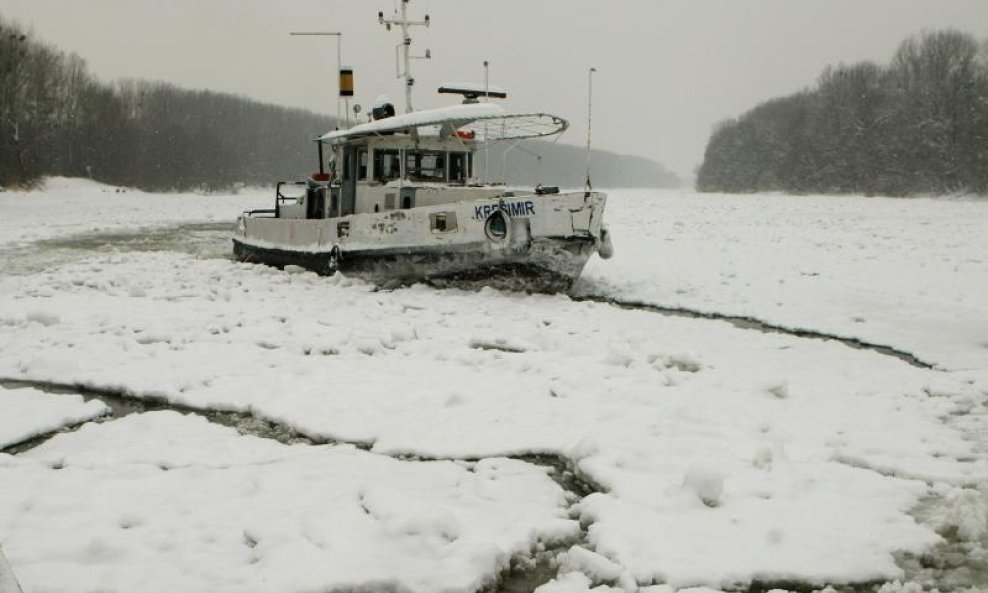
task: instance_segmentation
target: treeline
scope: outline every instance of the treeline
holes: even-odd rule
[[[955,31],[928,32],[903,42],[888,66],[864,63],[826,68],[814,89],[763,103],[737,119],[720,124],[709,140],[696,183],[698,190],[733,192],[778,191],[793,193],[857,193],[899,196],[913,194],[988,193],[988,43],[981,44],[972,36]]]
[[[62,52],[35,39],[18,26],[0,18],[0,186],[31,185],[45,175],[88,177],[109,184],[135,187],[151,191],[228,188],[240,184],[253,185],[270,184],[279,179],[295,179],[319,167],[312,138],[335,127],[335,119],[302,110],[269,105],[226,94],[185,90],[163,83],[135,81],[108,84],[95,79],[81,57]],[[584,185],[584,155],[580,147],[534,141],[509,151],[507,159],[508,182],[516,184],[533,184],[538,171],[535,158],[525,150],[542,155],[541,178],[544,183],[570,187]],[[658,162],[594,150],[593,182],[596,187],[673,187],[679,180]],[[491,180],[502,181],[502,145],[491,150]]]
[[[204,91],[188,91],[167,84],[138,81],[108,84],[96,80],[80,57],[59,51],[35,40],[19,27],[0,18],[0,185],[30,185],[44,175],[90,177],[102,182],[154,190],[225,187],[241,184],[267,184],[280,177],[291,177],[318,167],[311,137],[333,128],[333,119],[302,110],[267,105],[234,96]]]

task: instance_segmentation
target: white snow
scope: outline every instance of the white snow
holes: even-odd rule
[[[63,427],[79,424],[105,415],[110,410],[104,403],[94,400],[85,403],[81,395],[71,394],[49,394],[33,388],[17,388],[11,389],[0,387],[0,449],[28,440],[34,437],[58,430]]]
[[[618,296],[626,300],[752,317],[789,327],[817,330],[900,348],[947,369],[988,368],[988,207],[988,200],[871,198],[850,196],[729,195],[623,190],[610,193],[606,215],[617,253],[611,261],[591,260],[584,274],[583,292]]]
[[[11,567],[5,557],[2,547],[0,547],[0,593],[23,593]]]
[[[238,214],[245,210],[274,206],[274,190],[249,189],[240,194],[197,194],[193,193],[151,194],[133,189],[108,186],[83,179],[54,177],[46,179],[42,190],[29,192],[9,191],[0,194],[0,247],[86,232],[100,232],[158,226],[188,222],[229,222],[232,227]]]
[[[0,491],[0,537],[26,591],[196,591],[274,593],[370,587],[428,593],[441,584],[444,591],[474,591],[497,576],[515,554],[526,554],[539,542],[578,537],[578,524],[566,517],[564,492],[537,467],[506,459],[489,459],[473,464],[400,461],[360,451],[350,446],[325,447],[288,446],[238,434],[233,430],[173,412],[152,412],[83,428],[75,433],[61,435],[17,458],[0,456],[4,487]]]
[[[945,493],[942,504],[929,509],[926,521],[940,533],[947,534],[952,531],[956,533],[958,540],[966,542],[977,542],[984,539],[988,539],[988,483],[982,483],[976,487],[962,488],[952,487]]]
[[[148,574],[170,571],[173,589],[240,590],[260,570],[285,591],[369,585],[386,559],[395,565],[386,582],[416,590],[470,590],[538,541],[573,535],[561,491],[531,464],[498,459],[499,481],[518,474],[524,496],[493,499],[497,511],[475,508],[483,523],[461,517],[456,488],[415,491],[401,469],[413,465],[386,457],[489,458],[532,452],[560,454],[603,490],[585,497],[567,511],[588,527],[588,542],[566,552],[566,569],[542,593],[632,587],[665,592],[777,579],[823,585],[903,578],[893,552],[929,550],[950,530],[975,535],[983,503],[976,485],[988,479],[984,430],[988,377],[983,345],[986,238],[974,231],[988,204],[979,202],[615,192],[607,205],[617,256],[608,262],[593,261],[581,290],[613,298],[757,317],[773,323],[830,332],[905,349],[942,368],[933,371],[840,343],[737,328],[725,322],[674,317],[552,296],[412,288],[383,292],[361,282],[169,252],[91,253],[26,275],[0,277],[0,377],[54,381],[115,389],[204,409],[242,410],[292,426],[310,437],[360,443],[371,449],[286,447],[169,415],[149,414],[84,429],[16,458],[1,458],[0,482],[37,484],[28,497],[49,504],[50,485],[62,480],[83,491],[100,482],[127,501],[141,479],[174,496],[179,484],[204,484],[173,500],[137,496],[127,506],[139,520],[187,525],[123,549],[102,521],[98,504],[63,499],[28,528],[2,518],[19,512],[24,499],[0,494],[0,538],[24,583],[47,590],[85,590],[98,584],[73,562],[107,563],[106,587],[157,591],[123,567],[148,566]],[[341,481],[340,513],[359,512],[351,482],[338,476],[366,466],[369,480],[391,494],[364,498],[386,527],[351,546],[326,546],[325,514],[338,507],[325,482]],[[92,208],[111,219],[85,218],[60,228],[34,213],[13,212],[12,228],[26,222],[48,237],[115,223],[111,208]],[[257,514],[259,541],[277,542],[251,569],[240,566],[262,546],[245,547],[239,516]],[[308,517],[271,524],[267,509],[298,503]],[[265,484],[256,503],[240,491],[242,465]],[[943,496],[944,508],[919,522],[912,513],[920,499]],[[438,465],[469,485],[489,459],[472,469],[450,461]],[[216,567],[203,568],[195,552],[218,540]],[[463,556],[445,557],[439,550],[453,540],[473,542]],[[55,542],[58,519],[73,525],[71,541]],[[85,188],[78,201],[116,200]],[[159,549],[162,543],[193,542],[192,550]],[[151,214],[170,197],[146,195]],[[304,542],[306,520],[317,526],[315,543]],[[372,547],[377,559],[349,560]]]
[[[683,481],[683,487],[694,493],[701,502],[709,507],[717,507],[721,502],[721,497],[724,487],[724,474],[716,468],[701,464],[694,464],[687,468]]]
[[[580,546],[573,546],[568,550],[558,556],[557,561],[560,567],[558,572],[563,575],[570,573],[587,577],[589,582],[605,589],[611,585],[620,585],[620,590],[629,591],[637,591],[637,584],[622,567],[603,556]],[[554,590],[550,585],[547,590]],[[577,579],[581,584],[583,579]]]

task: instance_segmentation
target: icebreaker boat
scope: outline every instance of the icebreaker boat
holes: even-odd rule
[[[511,146],[524,139],[556,136],[568,128],[566,119],[543,113],[511,113],[489,100],[506,94],[487,85],[449,84],[438,89],[443,93],[461,95],[464,103],[443,108],[396,114],[392,104],[381,100],[372,110],[367,122],[327,133],[316,140],[320,171],[304,181],[277,184],[274,208],[249,211],[239,217],[233,240],[237,259],[277,266],[297,265],[322,274],[345,273],[387,286],[423,282],[435,285],[480,286],[537,292],[568,292],[593,253],[610,256],[610,240],[602,223],[606,196],[590,189],[560,192],[558,188],[538,185],[528,191],[512,190],[504,185],[477,181],[475,153],[501,141]],[[401,20],[389,21],[406,27],[412,23],[405,17],[403,0]],[[410,103],[411,76],[406,78],[406,101]],[[341,75],[341,91],[348,82]]]

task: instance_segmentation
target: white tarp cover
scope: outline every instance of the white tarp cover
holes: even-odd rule
[[[568,127],[568,122],[560,117],[542,113],[530,114],[510,114],[501,106],[490,103],[474,103],[457,105],[438,109],[419,111],[358,125],[346,130],[339,130],[327,133],[318,139],[322,141],[333,141],[394,132],[414,128],[451,124],[455,128],[463,128],[468,126],[481,138],[488,140],[521,139],[552,135],[565,131]]]

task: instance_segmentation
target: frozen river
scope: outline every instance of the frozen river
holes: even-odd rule
[[[609,591],[864,590],[908,593],[923,585],[961,592],[988,585],[988,233],[988,202],[773,196],[708,196],[672,192],[612,191],[607,210],[618,254],[610,261],[593,260],[572,297],[410,287],[386,292],[356,280],[233,263],[226,230],[240,210],[268,204],[266,192],[232,196],[151,195],[53,179],[43,192],[0,194],[0,543],[25,591],[479,591],[488,588],[556,592]]]

